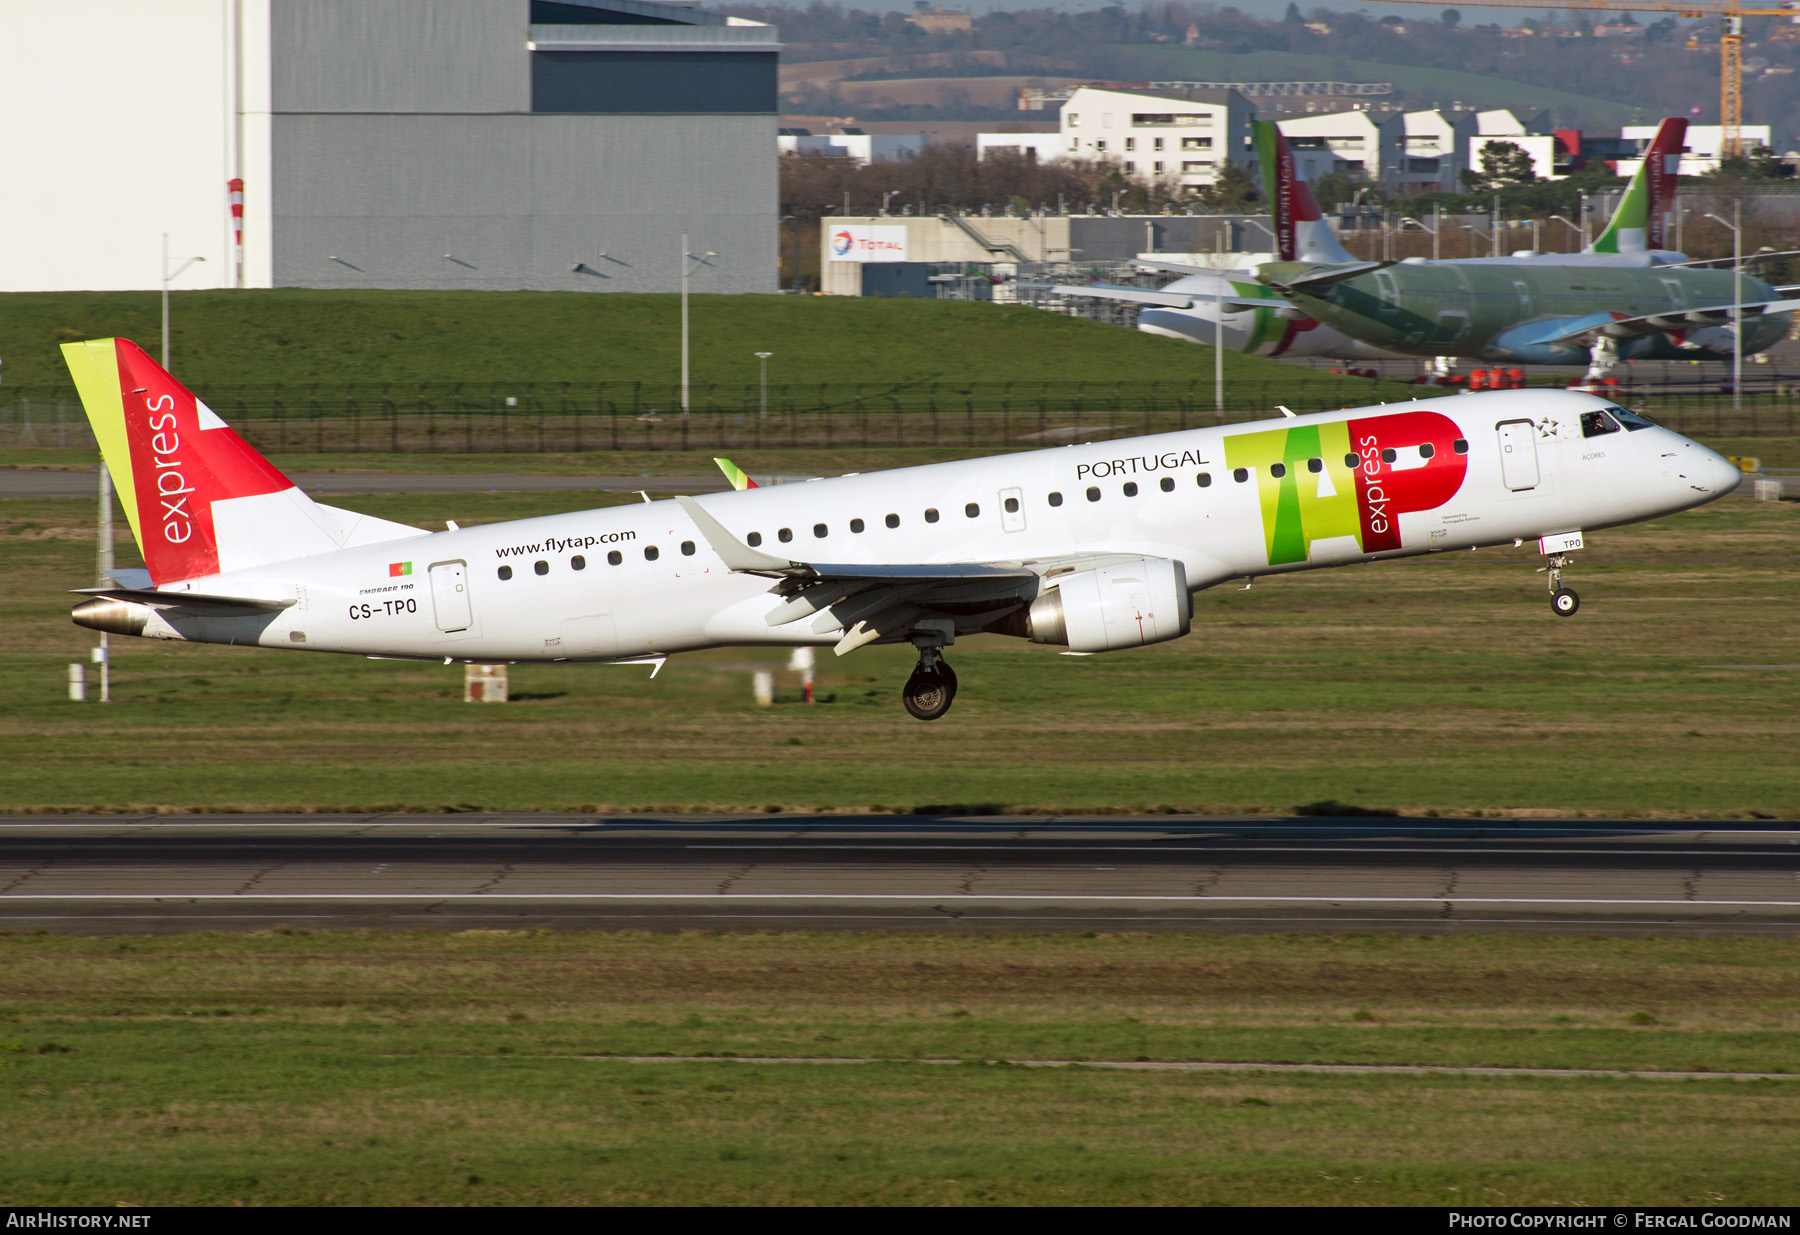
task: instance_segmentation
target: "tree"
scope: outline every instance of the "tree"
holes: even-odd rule
[[[1304,24],[1304,19],[1296,3],[1289,2],[1283,19],[1286,23],[1299,25]]]
[[[1458,27],[1463,17],[1457,9],[1444,9],[1440,16],[1441,23],[1448,27]]]
[[[1214,185],[1199,191],[1195,199],[1207,209],[1223,213],[1240,212],[1258,204],[1261,196],[1255,180],[1247,169],[1237,163],[1226,163],[1219,170]]]
[[[1535,182],[1537,178],[1530,153],[1515,143],[1509,142],[1490,142],[1483,149],[1480,156],[1480,170],[1464,169],[1459,175],[1466,189],[1473,192],[1483,192],[1510,186]]]

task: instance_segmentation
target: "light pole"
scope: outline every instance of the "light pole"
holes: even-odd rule
[[[1561,222],[1575,232],[1581,242],[1585,247],[1585,235],[1579,226],[1564,216],[1557,214],[1553,214],[1549,216],[1552,220]]]
[[[1732,404],[1734,412],[1741,409],[1741,372],[1743,345],[1742,332],[1742,255],[1741,200],[1734,202],[1734,221],[1728,221],[1709,211],[1706,216],[1731,229],[1734,237],[1733,361]]]
[[[760,419],[766,421],[767,415],[767,359],[771,356],[772,352],[759,351],[754,353],[759,360],[760,396]]]
[[[680,289],[681,297],[681,368],[680,401],[683,420],[688,418],[690,403],[689,292],[689,278],[692,261],[718,256],[718,252],[709,250],[701,254],[694,254],[688,250],[688,235],[685,231],[681,236],[682,246]]]
[[[161,360],[162,366],[165,371],[169,369],[170,335],[169,323],[170,313],[170,283],[189,266],[197,262],[204,262],[206,258],[198,256],[189,258],[172,273],[169,269],[169,234],[165,233],[162,236],[162,268],[163,272],[161,305],[162,311],[162,337]]]
[[[1408,216],[1402,218],[1400,222],[1400,230],[1403,230],[1408,223],[1428,232],[1431,236],[1433,243],[1432,261],[1439,261],[1440,247],[1440,237],[1438,228],[1428,225],[1413,217]]]

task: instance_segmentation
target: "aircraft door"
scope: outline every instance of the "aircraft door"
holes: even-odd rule
[[[1375,279],[1381,295],[1382,303],[1378,312],[1390,316],[1399,312],[1399,294],[1396,281],[1387,270],[1376,272]]]
[[[1008,533],[1025,530],[1026,523],[1023,505],[1022,490],[1018,488],[1007,488],[999,491],[999,497],[1003,528]]]
[[[1668,279],[1660,280],[1669,299],[1670,304],[1678,311],[1686,308],[1685,298],[1682,286],[1678,280]]]
[[[1443,345],[1452,345],[1460,342],[1468,326],[1469,314],[1464,310],[1445,310],[1438,312],[1434,342]]]
[[[1527,282],[1519,280],[1513,280],[1513,287],[1517,296],[1521,314],[1528,318],[1534,313],[1531,290]]]
[[[438,628],[445,633],[466,630],[472,623],[472,613],[468,589],[466,562],[458,560],[431,564],[429,571],[433,603]]]
[[[1511,491],[1518,492],[1535,488],[1539,482],[1539,470],[1535,445],[1537,434],[1536,426],[1528,420],[1502,422],[1497,427],[1503,484]]]

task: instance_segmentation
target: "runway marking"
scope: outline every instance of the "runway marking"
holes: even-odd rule
[[[540,1058],[640,1064],[705,1063],[762,1065],[795,1064],[822,1066],[867,1064],[980,1065],[1038,1068],[1093,1068],[1106,1070],[1240,1073],[1245,1072],[1295,1072],[1356,1075],[1415,1075],[1427,1073],[1466,1076],[1536,1078],[1610,1078],[1749,1081],[1754,1080],[1789,1081],[1800,1080],[1797,1073],[1619,1070],[1440,1065],[1374,1065],[1233,1061],[1077,1060],[966,1059],[948,1058],[673,1056],[577,1055],[573,1056],[534,1056]]]
[[[1285,896],[1204,896],[1120,894],[1022,894],[982,893],[888,894],[820,892],[761,893],[676,892],[465,893],[189,893],[11,893],[0,895],[0,904],[18,901],[184,901],[363,901],[382,902],[405,901],[726,901],[941,902],[964,903],[1001,902],[1148,902],[1186,904],[1357,904],[1606,906],[1757,907],[1800,909],[1800,901],[1778,901],[1457,897]]]
[[[1248,845],[1224,846],[1093,845],[1080,847],[1014,844],[991,847],[1005,852],[1100,853],[1146,852],[1153,853],[1261,853],[1430,854],[1497,854],[1527,856],[1590,856],[1627,857],[1638,856],[1765,857],[1800,858],[1795,850],[1757,851],[1715,849],[1700,850],[1543,849],[1498,848],[1474,849],[1447,844],[1445,848],[1411,848],[1368,846],[1315,846],[1288,848]],[[822,841],[810,843],[682,843],[681,848],[690,850],[763,851],[785,850],[824,851],[835,848],[875,851],[927,852],[937,850],[962,853],[982,851],[966,845],[932,844],[913,845],[847,842]]]

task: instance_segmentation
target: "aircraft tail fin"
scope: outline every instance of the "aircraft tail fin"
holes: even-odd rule
[[[732,484],[735,490],[741,490],[759,487],[753,479],[729,460],[724,458],[715,457],[714,462],[721,470],[724,475]]]
[[[62,350],[153,583],[161,585],[368,544],[425,534],[418,529],[314,503],[236,432],[132,342],[119,338],[64,344]]]
[[[1675,213],[1677,177],[1687,125],[1685,117],[1669,117],[1662,121],[1608,226],[1587,250],[1596,253],[1642,253],[1665,248],[1669,224]]]
[[[1335,262],[1356,261],[1334,236],[1305,180],[1298,173],[1292,152],[1274,121],[1252,121],[1254,140],[1277,242],[1278,261]]]

